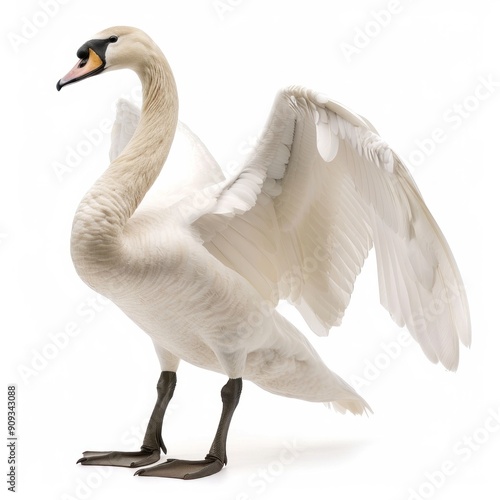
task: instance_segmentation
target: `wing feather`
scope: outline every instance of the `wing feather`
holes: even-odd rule
[[[240,172],[210,191],[212,201],[192,219],[193,228],[198,230],[208,251],[243,276],[268,300],[286,299],[296,306],[312,329],[319,335],[326,335],[331,327],[340,323],[351,296],[355,281],[372,246],[376,253],[381,302],[398,325],[406,325],[429,359],[454,370],[458,364],[459,339],[464,345],[470,345],[470,321],[466,295],[460,274],[448,244],[425,204],[409,172],[368,121],[339,104],[307,89],[292,87],[279,93],[261,140]]]

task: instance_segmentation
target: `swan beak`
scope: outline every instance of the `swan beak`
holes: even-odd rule
[[[64,86],[84,79],[99,73],[104,69],[105,64],[104,62],[95,51],[90,48],[88,50],[88,56],[78,61],[68,74],[58,81],[56,87],[58,91]]]

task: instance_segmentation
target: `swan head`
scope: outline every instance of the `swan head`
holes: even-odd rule
[[[66,75],[57,82],[57,91],[64,86],[74,83],[103,72],[118,69],[129,68],[139,73],[150,55],[158,53],[159,49],[149,36],[137,28],[118,26],[102,31],[83,44],[77,51],[78,62]]]

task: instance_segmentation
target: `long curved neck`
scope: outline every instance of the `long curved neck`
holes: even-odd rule
[[[164,56],[158,51],[149,57],[137,71],[142,83],[143,91],[143,103],[141,117],[136,131],[121,155],[115,159],[82,200],[75,215],[72,232],[71,247],[73,260],[79,274],[88,281],[94,281],[91,276],[99,273],[110,264],[116,261],[123,249],[123,232],[128,221],[158,176],[169,152],[177,125],[178,105],[176,86],[171,70]]]

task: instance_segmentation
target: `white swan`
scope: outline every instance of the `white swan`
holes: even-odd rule
[[[61,87],[99,73],[129,67],[139,75],[143,88],[143,105],[139,120],[134,108],[122,102],[114,129],[111,164],[82,200],[75,215],[71,241],[72,256],[79,275],[89,286],[114,301],[153,341],[162,370],[158,388],[158,399],[140,452],[85,452],[80,463],[137,467],[155,462],[165,448],[161,436],[162,417],[175,387],[175,374],[180,359],[201,367],[226,374],[230,378],[222,391],[223,409],[219,427],[211,449],[204,461],[173,460],[140,470],[138,474],[190,479],[216,473],[226,462],[226,438],[232,414],[238,404],[242,377],[275,394],[332,404],[338,410],[361,414],[369,408],[363,399],[338,376],[328,369],[302,334],[274,309],[279,299],[286,299],[295,305],[315,333],[325,336],[333,325],[339,325],[350,298],[354,282],[372,245],[376,249],[381,301],[398,325],[406,325],[429,359],[453,370],[458,366],[459,342],[470,345],[470,319],[463,284],[451,251],[406,168],[368,121],[318,93],[292,86],[278,94],[263,136],[245,166],[230,178],[224,178],[211,156],[192,133],[185,131],[198,161],[192,182],[174,187],[169,192],[143,199],[164,166],[177,127],[178,105],[174,79],[163,53],[145,33],[132,27],[113,27],[98,34],[78,50],[79,63],[56,86]]]

